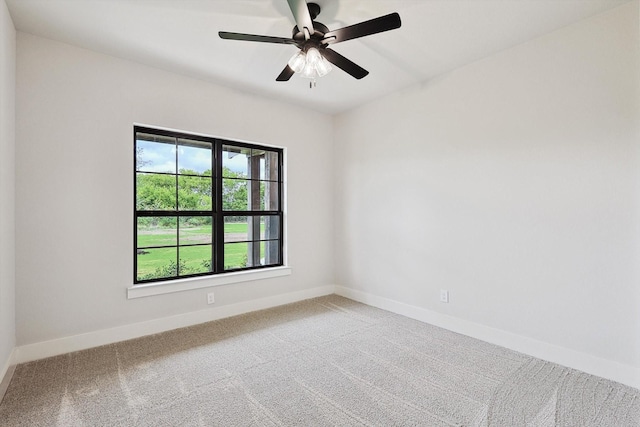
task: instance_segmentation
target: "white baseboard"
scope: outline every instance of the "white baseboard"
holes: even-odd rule
[[[168,317],[72,336],[17,347],[14,352],[14,364],[27,362],[122,341],[207,322],[259,310],[270,308],[311,298],[333,294],[335,290],[333,284],[309,289],[237,303]]]
[[[6,361],[5,365],[0,372],[0,403],[1,403],[7,390],[12,378],[16,367],[15,356],[16,351],[14,349],[9,356],[8,360]]]
[[[423,308],[407,304],[361,291],[336,285],[335,293],[362,303],[373,306],[424,322],[475,338],[535,357],[628,385],[640,389],[640,369],[613,361],[596,357],[585,353],[540,341],[520,335],[497,329]]]

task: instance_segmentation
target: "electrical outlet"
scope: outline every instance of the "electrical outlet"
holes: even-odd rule
[[[444,303],[449,303],[449,294],[448,290],[441,290],[440,293],[440,301]]]
[[[207,304],[214,304],[215,300],[214,298],[214,294],[215,293],[211,292],[207,294]]]

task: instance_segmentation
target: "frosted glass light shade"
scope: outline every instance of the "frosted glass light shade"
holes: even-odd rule
[[[323,59],[319,51],[315,48],[309,48],[306,53],[307,57],[307,63],[309,63],[314,66]]]
[[[303,51],[299,51],[293,56],[292,56],[288,62],[289,67],[295,72],[298,73],[302,72],[305,67],[306,62],[306,56]]]
[[[332,69],[331,65],[330,65],[329,61],[326,60],[326,58],[322,57],[320,61],[317,62],[315,67],[318,75],[320,77],[322,77],[329,73]]]
[[[309,62],[307,62],[302,72],[303,77],[312,79],[316,77],[316,70],[314,65]]]

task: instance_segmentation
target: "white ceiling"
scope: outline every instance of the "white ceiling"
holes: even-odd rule
[[[290,37],[295,21],[285,0],[6,0],[15,25],[18,30],[202,79],[226,86],[333,114],[338,113],[397,90],[425,81],[486,56],[625,3],[630,0],[315,0],[323,8],[317,19],[333,30],[393,12],[401,14],[402,28],[334,45],[333,49],[371,72],[366,78],[357,80],[336,68],[328,75],[318,80],[317,88],[310,90],[306,79],[296,75],[288,82],[275,82],[276,77],[296,50],[294,46],[219,39],[217,32],[224,31]]]

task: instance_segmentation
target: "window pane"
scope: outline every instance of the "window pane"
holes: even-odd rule
[[[263,151],[260,157],[260,170],[259,179],[264,180],[274,181],[278,181],[279,157],[279,153],[271,151]],[[253,150],[254,155],[259,151]]]
[[[198,246],[189,246],[185,247],[181,246],[179,250],[180,260],[180,275],[185,275],[210,272],[212,271],[212,245],[200,245]]]
[[[212,196],[211,192],[212,188],[212,181],[210,177],[182,176],[178,176],[178,194],[179,210],[186,211],[192,210],[199,211],[212,209]]]
[[[280,220],[279,216],[273,215],[267,216],[231,216],[225,217],[224,236],[225,243],[236,242],[241,242],[263,240],[274,240],[280,238]]]
[[[148,249],[137,249],[137,280],[147,280],[161,278],[177,277],[177,248]]]
[[[272,216],[260,216],[260,240],[271,240],[280,238],[280,216],[270,215]]]
[[[269,265],[280,264],[280,250],[279,252],[280,242],[276,240],[274,241],[269,241],[261,242],[260,251],[260,265]]]
[[[244,211],[249,210],[248,197],[248,185],[249,181],[245,180],[229,179],[223,179],[223,210],[228,211]]]
[[[247,221],[247,216],[233,216],[229,217],[225,217],[224,222],[224,242],[237,242],[246,241],[250,240],[248,232]]]
[[[237,147],[229,145],[223,145],[222,159],[223,163],[223,177],[238,178],[249,178],[248,162],[251,154],[251,149],[241,147]]]
[[[141,211],[148,210],[176,210],[176,181],[175,176],[145,173],[136,173],[136,209]]]
[[[178,139],[178,171],[182,173],[198,175],[211,176],[212,166],[212,146],[210,143],[194,140],[182,139]]]
[[[181,245],[188,244],[212,244],[212,216],[195,216],[193,217],[182,217],[178,220],[180,225],[179,232],[179,242]]]
[[[279,184],[276,182],[264,181],[260,181],[260,205],[255,209],[264,210],[270,210],[274,211],[279,209]]]
[[[175,138],[139,133],[136,136],[136,171],[159,172],[176,173],[176,161]]]
[[[247,222],[248,234],[249,240],[255,241],[259,240],[262,233],[264,224],[260,216],[249,216]],[[257,251],[256,254],[257,257]]]
[[[237,180],[225,179],[223,183],[223,206],[224,210],[252,210],[256,211],[265,210],[279,210],[279,184],[275,182],[246,180]]]
[[[177,243],[177,217],[139,217],[137,220],[137,248],[143,248],[165,246],[175,246]]]
[[[224,269],[227,270],[241,268],[245,268],[248,264],[248,243],[226,243],[224,246]]]

